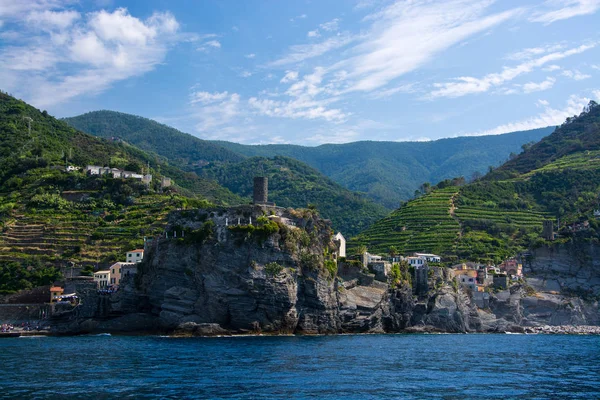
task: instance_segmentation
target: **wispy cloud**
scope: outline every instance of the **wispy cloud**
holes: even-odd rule
[[[494,128],[467,134],[462,136],[473,136],[494,135],[518,131],[528,130],[552,126],[557,126],[563,123],[567,117],[580,114],[585,106],[589,103],[590,98],[573,95],[569,97],[566,106],[560,109],[555,109],[550,106],[548,102],[538,102],[538,105],[543,107],[544,111],[535,116],[521,120],[500,125]]]
[[[319,25],[320,28],[325,31],[332,32],[336,31],[339,29],[339,25],[340,19],[336,18],[333,19],[333,20],[323,23]]]
[[[295,22],[297,20],[303,19],[307,18],[307,14],[303,14],[290,18],[290,22]]]
[[[221,47],[221,43],[217,40],[212,40],[202,43],[197,49],[197,51],[206,52],[207,52],[213,49],[220,49]]]
[[[195,127],[198,132],[214,131],[216,129],[224,129],[241,114],[240,103],[241,98],[238,93],[218,92],[213,93],[202,91],[195,91],[190,94],[190,105],[193,111],[193,116],[197,122]]]
[[[516,9],[494,14],[486,15],[486,11],[493,1],[452,0],[440,2],[429,1],[421,2],[397,2],[374,14],[367,16],[364,20],[372,23],[371,29],[362,42],[352,50],[359,55],[340,62],[338,66],[349,71],[348,77],[351,81],[348,91],[370,91],[386,85],[391,81],[426,64],[436,55],[474,35],[489,29],[517,15],[521,10]]]
[[[530,19],[530,21],[548,24],[559,21],[572,18],[578,16],[595,14],[600,8],[600,0],[546,0],[539,11],[534,13]]]
[[[329,38],[319,43],[296,45],[290,47],[290,52],[283,57],[268,64],[271,67],[280,67],[301,62],[312,58],[320,56],[332,50],[341,48],[348,45],[357,38],[347,34]]]
[[[488,74],[481,78],[469,77],[460,77],[450,82],[433,84],[435,89],[429,94],[431,98],[447,97],[454,98],[464,96],[470,94],[486,92],[492,88],[497,87],[511,81],[517,77],[530,72],[549,63],[557,61],[576,54],[579,54],[595,47],[597,44],[586,44],[569,50],[547,54],[539,58],[530,60],[513,67],[504,68],[502,72]]]
[[[540,82],[529,82],[523,85],[523,92],[525,93],[529,93],[548,90],[549,89],[553,87],[556,81],[556,79],[551,77],[547,77],[544,81]]]
[[[592,75],[582,73],[578,70],[564,70],[563,72],[562,70],[562,75],[577,81],[584,80],[592,77],[590,76]]]

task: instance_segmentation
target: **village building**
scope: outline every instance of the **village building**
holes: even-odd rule
[[[131,265],[135,265],[135,263],[119,262],[117,262],[110,266],[110,284],[113,285],[119,285],[122,277],[123,271],[124,266]]]
[[[406,261],[408,262],[411,267],[418,268],[427,265],[427,261],[425,258],[421,257],[413,256],[408,256],[410,257],[406,257]]]
[[[120,280],[122,280],[128,277],[135,275],[137,272],[137,263],[122,263],[121,270],[121,276]]]
[[[473,292],[477,291],[477,270],[467,269],[469,270],[459,270],[455,271],[455,277],[460,285],[472,291]]]
[[[498,266],[500,270],[500,272],[503,272],[509,275],[520,277],[524,276],[522,271],[523,269],[521,262],[520,264],[517,259],[513,258],[511,259],[505,260],[504,262],[499,265]]]
[[[440,263],[441,261],[441,257],[437,255],[428,253],[414,253],[414,257],[422,258],[426,260],[428,262]]]
[[[161,188],[163,188],[163,189],[171,186],[172,184],[172,179],[167,177],[162,177],[161,180],[160,185],[161,183]]]
[[[109,286],[110,278],[110,270],[106,270],[102,271],[98,271],[94,273],[94,282],[96,282],[97,288],[101,289]]]
[[[334,237],[334,241],[337,245],[338,251],[337,253],[338,257],[346,257],[346,241],[344,237],[341,233],[342,232],[338,232]]]
[[[64,289],[61,287],[56,286],[52,286],[51,288],[50,286],[50,303],[54,303],[58,301],[59,297],[60,296],[64,293]]]
[[[144,251],[143,249],[137,249],[127,252],[126,257],[126,262],[129,263],[137,263],[143,261]]]

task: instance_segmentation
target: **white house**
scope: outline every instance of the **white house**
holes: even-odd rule
[[[441,257],[437,255],[428,253],[414,253],[414,256],[417,257],[423,258],[428,262],[433,262],[437,263],[441,262]]]
[[[86,169],[86,173],[90,174],[91,175],[99,175],[101,174],[100,170],[104,167],[92,165],[87,165]]]
[[[419,268],[424,266],[427,265],[427,260],[423,257],[412,256],[410,257],[406,257],[406,261],[410,264],[409,265],[414,267],[415,268]]]
[[[142,261],[143,260],[144,250],[142,249],[138,249],[131,251],[127,252],[126,257],[126,262],[129,263],[137,263]]]
[[[69,172],[77,171],[81,169],[81,167],[70,165],[69,164],[66,168],[66,171]]]
[[[93,278],[96,283],[98,288],[105,288],[109,285],[110,279],[110,273],[109,269],[104,271],[99,271],[94,273],[94,277]]]
[[[338,232],[334,237],[334,241],[335,241],[338,247],[338,257],[346,257],[346,241],[344,237],[341,233],[342,232]]]

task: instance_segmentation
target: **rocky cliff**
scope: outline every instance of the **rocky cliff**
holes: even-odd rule
[[[467,292],[454,281],[453,272],[445,268],[431,268],[428,280],[429,292],[419,296],[414,294],[410,279],[393,281],[371,273],[354,263],[335,263],[333,255],[336,251],[329,222],[320,218],[312,210],[297,210],[260,206],[239,207],[175,212],[171,214],[166,234],[147,243],[145,256],[134,279],[125,280],[118,293],[104,298],[91,294],[90,301],[96,308],[64,321],[62,331],[161,331],[189,335],[213,335],[235,333],[298,333],[315,334],[360,332],[364,333],[426,331],[453,332],[485,332],[520,331],[525,326],[577,324],[598,325],[598,288],[597,247],[591,247],[585,255],[581,249],[539,249],[530,258],[526,271],[530,278],[505,290],[492,293],[489,308],[478,309]],[[591,294],[588,298],[574,295],[576,290]],[[574,250],[582,262],[574,262]]]

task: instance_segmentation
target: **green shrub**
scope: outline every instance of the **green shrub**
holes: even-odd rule
[[[283,271],[284,267],[279,264],[275,262],[270,262],[272,263],[267,263],[265,266],[265,271],[268,275],[275,276],[279,274]]]

